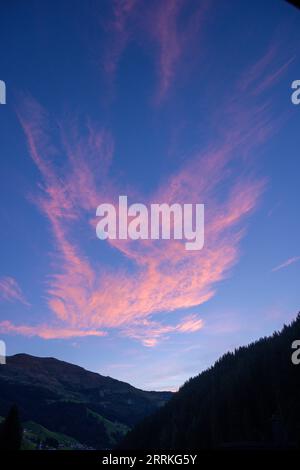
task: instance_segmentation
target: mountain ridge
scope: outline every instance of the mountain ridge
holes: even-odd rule
[[[71,369],[82,372],[81,373],[96,377],[110,380],[116,383],[122,384],[131,387],[136,390],[146,393],[157,393],[161,394],[166,393],[174,393],[167,390],[163,391],[149,390],[144,390],[138,387],[133,386],[128,382],[117,379],[112,377],[108,375],[104,375],[94,371],[91,371],[82,366],[72,363],[50,356],[35,356],[30,354],[24,353],[16,353],[16,354],[5,357],[8,364],[13,362],[15,366],[17,361],[21,358],[21,367],[24,368],[24,360],[30,359],[32,365],[35,361],[39,366],[43,362],[45,365],[46,363],[50,364],[68,367],[70,371]]]
[[[154,449],[159,450],[241,448],[300,448],[300,402],[299,398],[300,382],[300,366],[292,362],[293,342],[300,339],[300,313],[290,325],[285,325],[280,332],[275,331],[272,336],[262,338],[252,343],[225,354],[211,367],[186,382],[164,407],[147,417],[125,436],[118,449]]]
[[[88,447],[99,448],[112,448],[126,432],[145,416],[152,413],[156,408],[161,406],[172,396],[172,392],[167,392],[144,391],[124,382],[89,371],[80,366],[50,357],[38,357],[20,353],[15,355],[7,357],[6,365],[0,366],[0,416],[5,416],[11,404],[17,404],[20,411],[22,421],[32,421],[54,432],[65,434],[77,440]]]

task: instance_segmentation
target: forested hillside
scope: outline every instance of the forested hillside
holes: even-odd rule
[[[251,447],[258,448],[279,447],[295,447],[300,445],[300,365],[293,364],[291,358],[293,352],[292,345],[294,340],[300,339],[300,313],[297,318],[290,326],[285,326],[281,332],[276,332],[270,337],[262,339],[248,346],[226,354],[216,362],[214,366],[188,381],[166,405],[138,425],[126,436],[121,445],[122,448],[190,449],[189,448],[205,449],[229,447]]]
[[[67,447],[73,446],[78,442],[80,446],[91,447],[99,449],[110,448],[117,444],[124,434],[146,415],[150,414],[165,403],[171,396],[172,392],[150,392],[140,390],[126,383],[88,371],[78,366],[52,358],[44,358],[32,356],[25,354],[18,354],[7,358],[7,364],[0,367],[0,416],[6,416],[12,405],[17,405],[24,429],[24,437],[37,436],[31,439],[38,446],[40,440],[45,441],[51,439],[56,432],[56,441],[61,442],[69,441]]]

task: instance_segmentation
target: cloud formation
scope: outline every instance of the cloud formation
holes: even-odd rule
[[[257,149],[272,133],[274,121],[270,119],[268,101],[250,102],[244,96],[244,91],[255,87],[260,78],[263,84],[259,94],[274,84],[286,69],[285,65],[273,73],[271,79],[265,80],[266,66],[274,57],[274,52],[270,50],[251,68],[247,81],[243,75],[228,98],[220,106],[219,116],[213,123],[216,135],[206,147],[200,146],[191,155],[187,155],[179,169],[168,175],[150,195],[138,194],[135,188],[128,188],[127,196],[136,195],[133,202],[152,203],[205,203],[205,245],[201,251],[187,251],[180,240],[110,240],[103,242],[95,238],[95,214],[97,206],[104,202],[116,204],[124,186],[112,172],[114,153],[114,139],[109,131],[87,118],[84,126],[74,119],[55,120],[44,108],[31,97],[24,97],[18,108],[18,116],[25,135],[30,156],[40,175],[39,191],[35,198],[35,202],[51,228],[53,253],[52,257],[51,274],[48,278],[46,295],[49,309],[53,316],[53,323],[46,326],[43,319],[40,325],[16,325],[8,321],[0,322],[1,331],[31,336],[35,335],[48,339],[92,335],[102,336],[114,328],[121,334],[139,340],[146,346],[155,346],[159,339],[175,333],[192,333],[201,329],[204,324],[200,314],[185,317],[177,323],[172,322],[172,312],[184,309],[194,309],[213,297],[219,282],[227,277],[240,256],[239,245],[245,231],[245,220],[256,208],[266,182],[253,174],[252,163]],[[164,2],[164,12],[159,1],[151,14],[152,33],[159,46],[158,60],[160,73],[160,99],[166,94],[171,85],[175,72],[182,64],[183,53],[192,39],[199,22],[189,17],[184,29],[176,27],[185,3],[180,0]],[[110,27],[117,37],[107,67],[108,73],[115,73],[119,58],[129,39],[128,22],[138,3],[132,0],[114,3],[114,19]],[[104,247],[113,252],[118,261],[114,267],[110,266],[101,255]],[[100,249],[93,249],[93,255],[86,248],[87,241],[95,239]],[[161,323],[161,313],[169,313],[170,324]]]
[[[106,34],[106,46],[102,52],[102,66],[110,81],[115,77],[122,55],[131,41],[151,44],[151,54],[156,65],[157,87],[155,99],[156,103],[162,102],[166,97],[176,76],[180,69],[180,65],[185,55],[193,46],[199,38],[205,16],[210,6],[210,1],[200,2],[196,4],[182,0],[155,0],[151,2],[151,8],[146,1],[136,0],[125,0],[119,1],[115,0],[111,2],[112,14],[112,20],[103,26]]]
[[[59,328],[51,327],[44,325],[33,326],[19,325],[15,325],[8,321],[0,322],[0,328],[3,333],[8,334],[20,334],[28,337],[37,336],[44,339],[67,339],[75,337],[96,336],[104,336],[107,334],[98,330],[81,330],[77,329],[65,328],[57,327]]]
[[[29,302],[26,299],[20,287],[15,279],[11,277],[7,276],[0,278],[0,299],[11,302],[19,302],[26,306],[30,306]]]
[[[284,262],[280,264],[272,269],[272,272],[275,272],[287,267],[299,261],[300,259],[300,257],[298,256],[296,257],[292,257],[288,259]]]
[[[158,338],[173,332],[196,332],[203,324],[200,318],[189,318],[177,325],[162,325],[152,319],[153,315],[201,305],[214,295],[216,283],[223,279],[239,258],[238,245],[243,233],[240,226],[242,219],[253,210],[263,189],[264,183],[248,176],[242,176],[231,168],[233,161],[238,166],[239,149],[250,151],[254,144],[255,125],[245,140],[242,129],[238,130],[228,127],[222,143],[195,154],[189,162],[164,182],[151,196],[151,200],[168,203],[202,202],[206,203],[205,248],[199,252],[187,252],[182,242],[177,240],[153,241],[109,240],[111,247],[121,254],[119,266],[113,270],[98,259],[90,259],[84,252],[82,240],[76,236],[78,226],[87,225],[91,237],[95,234],[94,213],[99,203],[109,200],[115,202],[119,194],[117,182],[112,180],[109,171],[113,155],[113,143],[110,134],[89,122],[85,130],[79,133],[74,125],[59,126],[59,136],[52,136],[49,130],[54,128],[46,112],[32,98],[27,98],[20,109],[19,117],[27,138],[29,152],[42,177],[41,191],[36,200],[42,213],[48,220],[52,230],[56,271],[50,276],[47,293],[49,308],[61,325],[61,329],[42,326],[19,327],[8,324],[1,324],[8,330],[28,335],[36,334],[44,338],[91,334],[101,334],[108,329],[117,328],[129,337],[141,339],[149,347],[157,343]],[[219,187],[227,188],[220,197]],[[63,166],[60,161],[61,155],[66,155]],[[131,263],[130,269],[124,260]]]

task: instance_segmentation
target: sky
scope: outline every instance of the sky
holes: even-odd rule
[[[299,189],[300,106],[293,105],[291,83],[300,78],[300,13],[285,1],[194,0],[88,0],[38,1],[2,0],[0,8],[0,79],[6,83],[6,105],[0,105],[0,146],[1,162],[0,185],[0,339],[5,341],[8,355],[23,352],[39,356],[52,356],[148,390],[175,390],[187,380],[213,364],[222,354],[271,333],[294,319],[299,309],[300,247]],[[179,240],[99,240],[96,235],[96,208],[103,203],[117,204],[119,195],[127,195],[129,203],[205,204],[205,242],[202,251],[187,251]]]

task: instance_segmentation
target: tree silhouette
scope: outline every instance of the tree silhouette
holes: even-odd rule
[[[284,326],[280,333],[276,332],[270,337],[261,339],[249,345],[227,353],[211,367],[187,382],[166,405],[137,425],[124,439],[118,447],[122,449],[154,449],[158,450],[179,449],[252,448],[300,448],[300,402],[299,398],[300,382],[300,365],[294,365],[291,359],[293,340],[300,338],[300,313],[290,326]]]
[[[22,436],[23,432],[19,416],[19,412],[17,406],[13,405],[10,410],[1,427],[0,434],[0,450],[20,450],[22,441]]]

